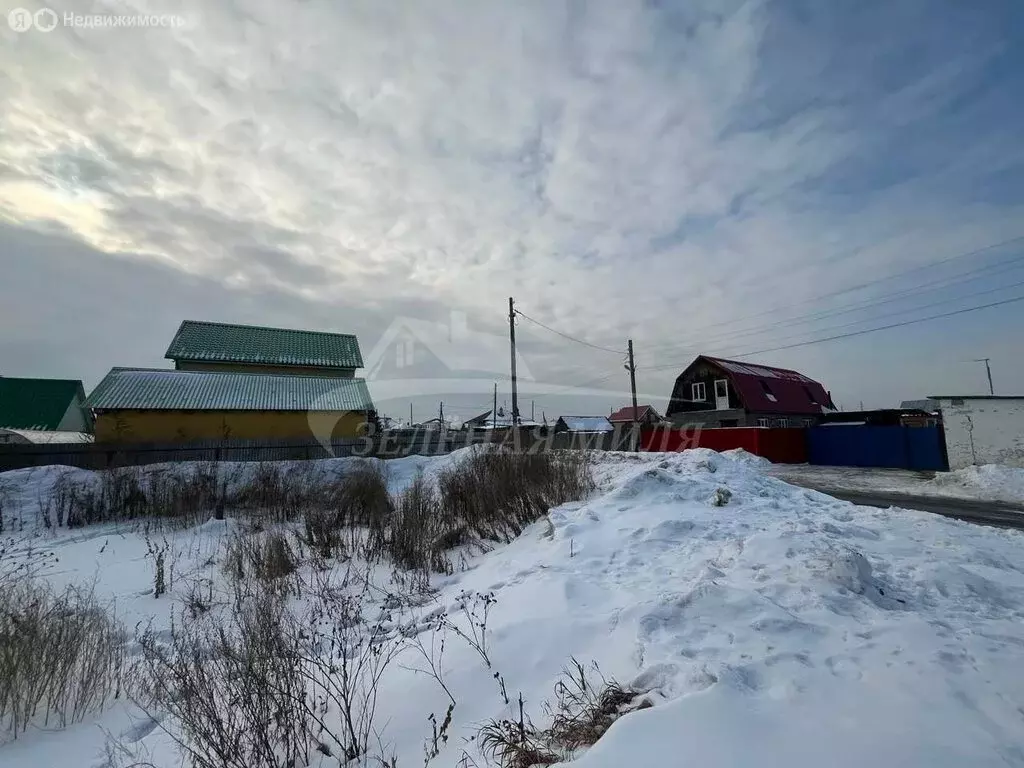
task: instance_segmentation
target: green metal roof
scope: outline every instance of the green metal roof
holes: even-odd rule
[[[201,372],[155,369],[113,368],[90,395],[87,401],[89,407],[99,410],[260,410],[283,411],[359,411],[374,410],[365,381],[359,378],[316,377],[272,374]]]
[[[43,430],[57,430],[65,414],[78,396],[85,398],[81,380],[73,380],[18,378],[0,377],[0,428]]]
[[[355,335],[184,320],[164,356],[173,360],[240,363],[291,366],[308,366],[338,368],[360,368],[364,365]]]

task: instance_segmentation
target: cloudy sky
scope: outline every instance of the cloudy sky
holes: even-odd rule
[[[1024,296],[1024,226],[1024,6],[1019,0],[698,0],[516,0],[202,0],[76,3],[52,0],[61,22],[55,30],[16,32],[0,21],[0,375],[82,377],[89,389],[113,365],[157,365],[181,318],[357,332],[365,355],[397,316],[440,322],[459,309],[477,332],[501,333],[510,294],[524,313],[571,336],[618,351],[635,339],[640,390],[662,406],[675,376],[698,351],[790,366],[821,380],[845,407],[893,405],[903,398],[985,389],[984,368],[971,359],[991,356],[998,391],[1024,393],[1024,301],[820,344],[806,342]],[[523,320],[517,328],[534,376],[559,385],[624,386],[621,355],[576,344]],[[173,14],[181,25],[148,29],[66,27],[63,14]],[[42,8],[30,0],[0,0],[2,10]]]

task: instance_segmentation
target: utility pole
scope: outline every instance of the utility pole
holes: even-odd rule
[[[975,359],[973,362],[984,362],[986,369],[990,393],[990,395],[994,395],[994,390],[991,372],[990,367],[990,358]]]
[[[511,420],[513,427],[519,424],[516,367],[515,330],[515,314],[513,297],[509,297],[509,312],[511,355],[511,382],[512,404],[512,416]]]
[[[411,428],[413,424],[413,407],[412,402],[410,402],[409,409],[409,427]]]
[[[492,417],[492,429],[496,429],[497,411],[497,383],[495,383],[494,386],[493,402]]]
[[[439,402],[439,426],[443,429],[444,421],[443,406],[443,402]]]
[[[531,421],[535,423],[535,401],[531,399]]]
[[[635,373],[636,371],[633,348],[633,342],[630,338],[628,341],[628,362],[625,367],[630,375],[630,381],[632,401],[632,420],[633,424],[632,447],[634,451],[638,449],[639,442],[637,438],[638,428],[638,410]]]

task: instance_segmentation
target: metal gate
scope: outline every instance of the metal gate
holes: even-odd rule
[[[929,427],[836,425],[814,427],[807,429],[808,459],[811,465],[879,467],[919,470],[948,470],[941,427]]]

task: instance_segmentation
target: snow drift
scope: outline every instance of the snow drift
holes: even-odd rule
[[[1000,766],[1024,764],[1024,535],[908,511],[862,508],[764,476],[750,456],[728,456],[700,449],[676,454],[601,454],[593,470],[599,489],[589,500],[560,506],[509,544],[471,560],[467,570],[435,578],[436,599],[423,613],[454,615],[462,591],[494,593],[489,654],[514,700],[520,691],[534,721],[543,724],[543,705],[568,658],[597,661],[607,676],[647,692],[656,706],[622,716],[596,745],[576,757],[581,768],[620,768],[624,765],[777,766]],[[49,577],[58,582],[90,576],[133,617],[165,611],[167,605],[140,594],[135,576],[145,549],[127,534],[94,531],[45,539],[62,561]],[[472,737],[483,720],[512,714],[476,653],[452,643],[443,659],[447,684],[457,702],[451,739],[431,765],[454,766],[464,752],[484,766]],[[444,712],[445,696],[412,665],[390,668],[380,690],[382,738],[403,766],[422,764],[428,712]],[[0,763],[20,768],[45,764],[104,764],[98,728],[36,735],[0,748]],[[182,566],[200,570],[216,549],[217,525],[182,533],[201,543],[183,547]],[[180,757],[154,726],[137,739],[158,767],[178,765]],[[110,710],[99,724],[116,734],[136,734],[129,710]],[[417,459],[417,467],[435,471],[453,458]],[[37,490],[22,488],[19,498],[32,499]],[[392,477],[412,479],[405,468]]]

